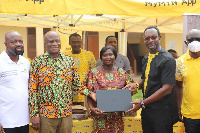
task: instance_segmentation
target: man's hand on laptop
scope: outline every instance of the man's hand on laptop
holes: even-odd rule
[[[138,86],[134,83],[131,83],[122,88],[123,89],[128,89],[132,92],[137,91]]]
[[[140,101],[134,101],[136,102],[131,102],[132,105],[133,103],[133,108],[125,112],[126,113],[135,112],[141,108],[142,107]]]

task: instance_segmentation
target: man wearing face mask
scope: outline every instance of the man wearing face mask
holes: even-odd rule
[[[189,133],[200,133],[200,96],[199,98],[200,90],[200,84],[199,79],[195,77],[200,75],[200,30],[195,29],[191,29],[187,35],[187,39],[186,44],[188,47],[188,51],[177,59],[176,72],[176,92],[178,107],[179,119],[184,122],[186,132]]]
[[[18,32],[14,31],[11,31],[5,34],[5,41],[4,43],[6,47],[6,51],[3,51],[0,56],[0,63],[1,61],[0,68],[0,133],[4,133],[4,131],[7,133],[28,133],[29,131],[29,127],[30,119],[28,105],[28,83],[30,64],[28,60],[22,56],[21,55],[23,54],[24,50],[24,46],[22,37]]]

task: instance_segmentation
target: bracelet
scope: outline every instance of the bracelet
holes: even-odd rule
[[[137,88],[136,88],[138,92],[139,88],[139,84],[137,83],[135,83],[135,84]]]
[[[146,108],[145,107],[143,100],[140,100],[140,105],[141,103],[142,108]]]

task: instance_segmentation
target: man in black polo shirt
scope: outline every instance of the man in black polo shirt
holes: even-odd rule
[[[142,114],[141,112],[143,133],[173,133],[173,125],[178,118],[177,111],[175,108],[174,90],[175,78],[175,74],[176,64],[175,60],[170,53],[169,53],[160,46],[160,42],[161,36],[158,28],[153,26],[149,26],[144,31],[144,43],[149,50],[149,52],[144,58],[142,62],[142,69],[143,71],[141,79],[139,82],[139,88],[143,88],[143,94],[144,100],[136,101],[131,104],[136,105],[132,109],[128,110],[134,112],[141,108],[142,108]],[[131,91],[135,91],[132,84],[128,84],[125,88],[130,88]]]

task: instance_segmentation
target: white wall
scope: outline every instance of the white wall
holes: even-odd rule
[[[183,45],[183,34],[181,33],[168,33],[166,34],[165,35],[165,49],[168,50],[169,48],[169,44],[172,42],[176,43],[175,44],[174,50],[176,50],[178,55],[179,56],[183,54],[183,48],[184,50]]]

